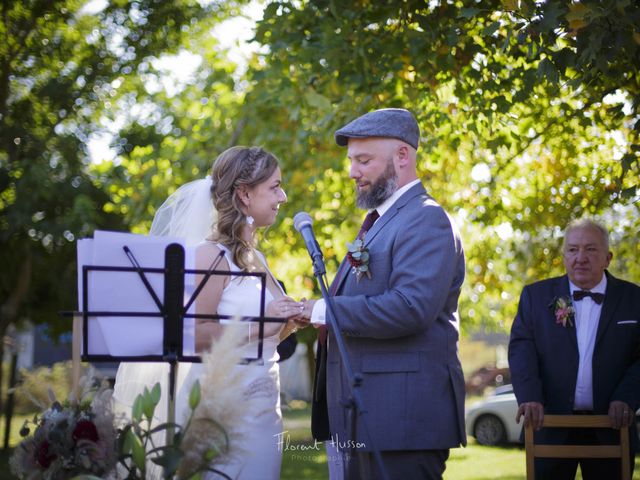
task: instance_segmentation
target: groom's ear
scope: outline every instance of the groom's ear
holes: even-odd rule
[[[410,162],[409,147],[406,145],[401,143],[397,149],[396,153],[397,155],[397,166],[400,168],[404,168],[411,163]]]

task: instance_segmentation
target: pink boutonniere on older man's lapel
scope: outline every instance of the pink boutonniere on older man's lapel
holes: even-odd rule
[[[351,267],[352,272],[356,274],[357,281],[359,281],[363,274],[366,274],[368,278],[371,278],[371,272],[369,269],[369,257],[370,259],[368,248],[364,246],[364,242],[360,239],[356,239],[351,243],[347,243],[348,251],[347,258],[352,268]]]
[[[573,321],[575,314],[575,309],[571,299],[568,295],[563,297],[555,297],[550,304],[549,307],[553,309],[556,320],[556,323],[561,325],[564,327],[568,326],[573,326]]]

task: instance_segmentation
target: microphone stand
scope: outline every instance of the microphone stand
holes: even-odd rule
[[[333,332],[345,372],[349,381],[351,392],[351,396],[344,406],[352,410],[351,423],[352,442],[350,442],[350,454],[352,455],[355,448],[357,429],[357,418],[362,414],[362,425],[365,431],[366,438],[370,441],[370,446],[381,477],[385,480],[389,478],[382,462],[381,454],[375,445],[369,431],[366,414],[360,388],[364,380],[360,373],[354,373],[346,348],[342,333],[339,328],[333,305],[333,298],[329,295],[326,283],[326,271],[321,253],[312,256],[314,275],[318,282],[329,314],[326,318]],[[358,452],[360,463],[359,467],[361,478],[365,479],[362,452]]]

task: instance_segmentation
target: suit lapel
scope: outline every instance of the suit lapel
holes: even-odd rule
[[[330,296],[335,296],[339,290],[342,283],[343,283],[351,269],[348,261],[346,255],[340,264],[333,281],[329,290]]]
[[[366,234],[364,239],[365,241],[365,246],[370,244],[377,235],[381,232],[385,225],[389,223],[408,202],[415,197],[426,193],[424,186],[420,183],[418,183],[402,195],[374,224]]]
[[[617,286],[617,279],[607,272],[604,273],[607,275],[607,285],[603,304],[597,330],[595,345],[599,342],[612,321],[615,310],[619,302],[621,294],[621,290]]]
[[[369,245],[374,238],[383,228],[387,224],[397,215],[398,211],[402,208],[414,197],[426,193],[426,191],[421,183],[418,183],[402,195],[374,224],[369,231],[365,234],[364,241],[365,246]],[[333,292],[333,295],[337,294],[348,275],[351,270],[346,254],[338,269],[330,288],[330,292]]]

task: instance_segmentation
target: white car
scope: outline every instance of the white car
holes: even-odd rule
[[[475,438],[480,445],[498,445],[506,443],[521,443],[520,438],[522,423],[517,424],[515,420],[518,407],[516,398],[511,384],[495,388],[493,393],[484,399],[473,404],[467,409],[465,421],[467,434]]]

